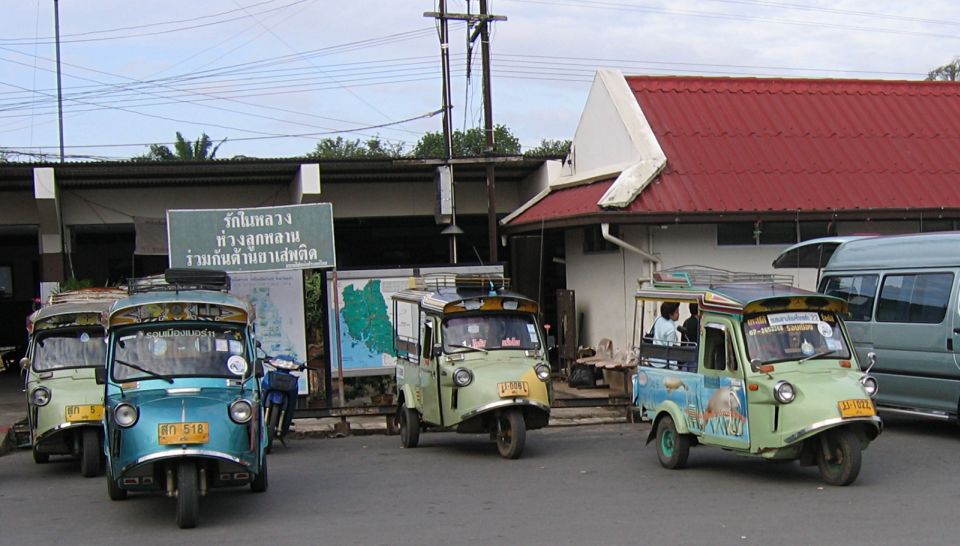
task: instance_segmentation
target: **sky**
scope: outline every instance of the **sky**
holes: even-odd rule
[[[67,161],[124,160],[146,153],[150,144],[172,144],[178,131],[190,141],[205,133],[220,146],[216,157],[299,157],[313,150],[320,139],[342,137],[348,140],[377,138],[409,150],[425,133],[442,131],[440,47],[436,20],[423,14],[439,10],[433,0],[59,0],[64,155]],[[822,0],[488,0],[490,13],[508,18],[491,24],[493,118],[519,138],[523,151],[537,146],[544,139],[572,139],[597,68],[616,68],[627,74],[884,79],[918,80],[960,54],[960,3],[953,0]],[[13,161],[57,161],[59,156],[54,0],[0,0],[0,154]],[[450,21],[452,124],[458,131],[483,126],[479,40],[468,53],[468,29],[464,22]],[[447,0],[451,13],[478,13],[479,0]]]

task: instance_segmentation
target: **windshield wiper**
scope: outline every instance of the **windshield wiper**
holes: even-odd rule
[[[149,370],[142,367],[138,365],[134,364],[118,359],[114,359],[114,362],[135,369],[144,373],[172,384],[175,383],[173,379],[169,377]]]
[[[798,365],[812,359],[818,358],[832,354],[837,352],[837,350],[827,350],[822,352],[816,353],[799,360]]]
[[[485,353],[489,352],[485,349],[464,344],[460,345],[448,344],[446,346],[447,348],[456,349],[467,349],[471,351],[481,352]]]

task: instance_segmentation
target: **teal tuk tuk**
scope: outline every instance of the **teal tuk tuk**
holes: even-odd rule
[[[52,455],[79,456],[81,473],[86,477],[93,477],[101,473],[103,454],[102,445],[103,387],[96,382],[96,369],[104,367],[106,352],[105,336],[101,316],[115,300],[126,295],[124,290],[106,288],[69,291],[55,294],[46,305],[29,316],[27,322],[29,341],[26,356],[21,360],[27,396],[27,413],[34,461],[39,464],[47,463]]]
[[[635,403],[653,423],[647,442],[655,441],[658,457],[664,468],[684,468],[691,446],[712,445],[737,453],[782,461],[799,460],[802,465],[818,465],[822,480],[831,485],[850,485],[859,475],[863,451],[883,430],[872,399],[877,393],[877,380],[862,371],[841,318],[847,302],[752,275],[705,269],[658,272],[651,286],[643,286],[636,292],[638,333],[644,332],[642,308],[645,303],[697,303],[702,314],[697,344],[669,344],[642,336],[635,342],[639,365],[633,381]]]
[[[266,438],[263,427],[259,367],[255,365],[254,310],[249,303],[229,294],[229,277],[223,272],[170,269],[163,278],[135,279],[129,283],[130,296],[115,302],[108,315],[108,346],[106,374],[105,417],[108,495],[113,500],[123,500],[130,491],[162,491],[177,501],[176,520],[181,529],[196,526],[199,516],[199,500],[210,488],[249,485],[255,493],[267,490]]]

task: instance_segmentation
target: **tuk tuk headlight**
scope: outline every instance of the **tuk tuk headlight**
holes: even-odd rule
[[[119,403],[114,409],[114,420],[119,427],[128,428],[132,426],[138,421],[139,413],[136,407],[128,403]]]
[[[43,406],[47,405],[50,401],[51,397],[51,393],[49,389],[45,387],[36,387],[31,393],[30,397],[31,403],[37,406]]]
[[[551,371],[550,366],[544,363],[539,363],[535,368],[536,374],[539,380],[545,382],[549,380]]]
[[[471,371],[465,368],[459,368],[454,371],[453,376],[453,380],[455,385],[459,387],[465,387],[472,383],[473,379],[473,375]]]
[[[786,381],[779,381],[774,385],[773,392],[775,398],[779,403],[787,404],[793,401],[796,397],[796,393],[793,385]]]
[[[875,397],[878,391],[878,382],[874,377],[870,376],[865,376],[860,380],[863,387],[866,392],[871,398]]]
[[[243,424],[249,422],[253,415],[253,405],[248,400],[242,399],[238,399],[231,403],[229,407],[229,415],[231,420],[238,424]]]

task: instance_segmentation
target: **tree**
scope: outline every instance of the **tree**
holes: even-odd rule
[[[357,159],[366,158],[370,159],[395,158],[402,156],[404,144],[399,142],[394,144],[382,142],[378,136],[363,142],[359,139],[347,140],[339,136],[335,138],[324,138],[318,142],[314,151],[307,154],[308,158],[323,159]]]
[[[960,57],[952,59],[954,60],[929,72],[926,79],[928,81],[960,81]]]
[[[542,139],[539,145],[536,147],[524,152],[524,156],[533,157],[565,157],[569,154],[572,143],[572,140],[562,140]]]
[[[149,146],[149,152],[142,156],[138,156],[132,159],[139,161],[198,161],[213,160],[219,148],[226,140],[226,138],[214,146],[210,138],[205,132],[195,141],[189,141],[183,138],[181,133],[177,131],[173,151],[167,145],[154,144]]]
[[[486,139],[484,129],[480,128],[471,128],[466,131],[454,130],[452,137],[452,157],[480,157],[485,156]],[[439,132],[428,132],[416,143],[411,153],[413,157],[432,158],[441,158],[445,157],[443,134]],[[495,147],[492,155],[506,156],[519,155],[521,147],[518,139],[504,125],[497,125],[494,130],[494,137]]]

